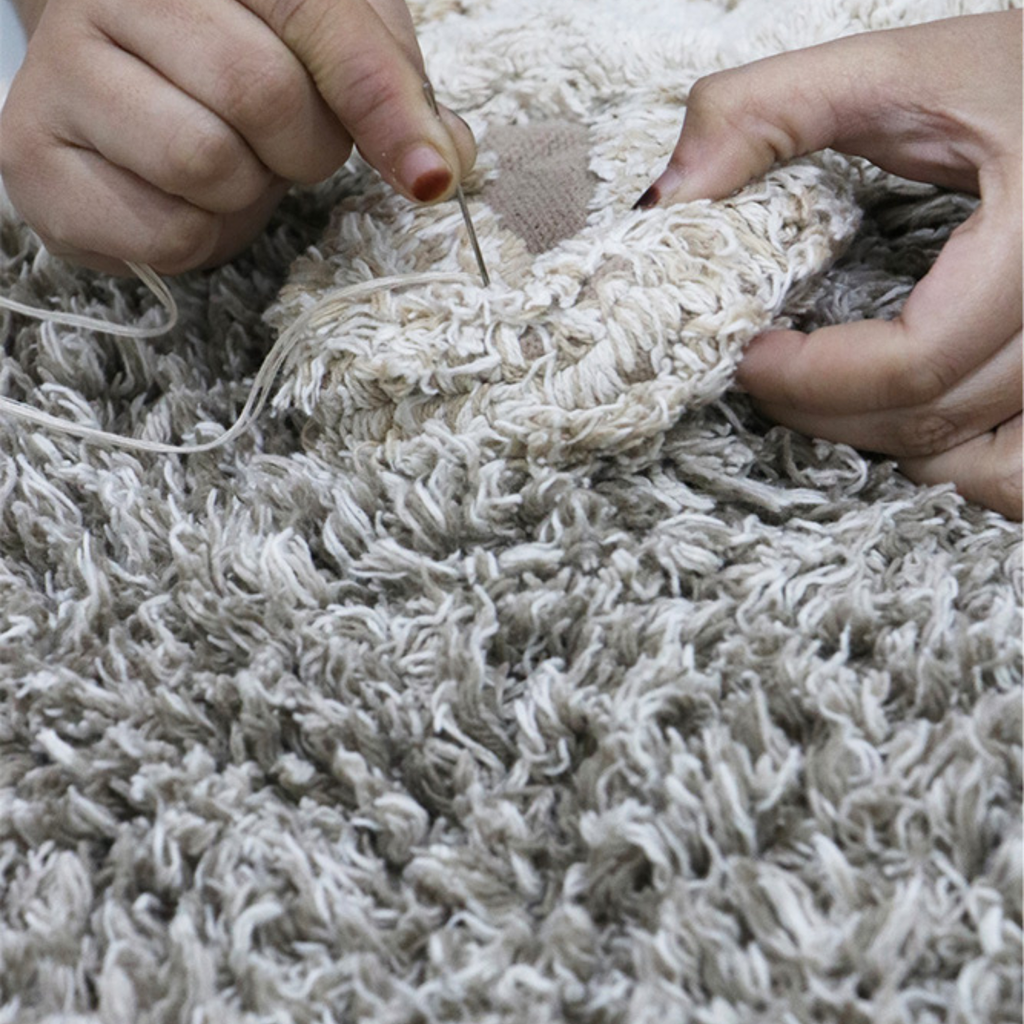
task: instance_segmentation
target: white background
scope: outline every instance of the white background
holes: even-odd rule
[[[11,0],[1,0],[0,5],[0,85],[9,82],[16,71],[21,59],[24,45],[24,36],[19,23]]]

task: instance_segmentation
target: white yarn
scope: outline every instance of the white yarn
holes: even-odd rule
[[[0,306],[41,321],[96,330],[114,336],[144,339],[161,336],[171,330],[177,322],[178,316],[177,304],[165,283],[151,267],[130,261],[124,261],[134,274],[144,283],[168,312],[168,318],[164,323],[151,327],[118,324],[102,319],[56,310],[48,310],[22,303],[0,295]]]
[[[422,272],[417,274],[388,276],[333,290],[295,320],[279,337],[258,370],[241,413],[232,425],[212,441],[188,445],[177,445],[131,437],[71,422],[44,412],[26,403],[0,396],[0,411],[12,418],[83,439],[89,443],[162,454],[196,454],[213,450],[227,444],[245,431],[262,411],[278,371],[290,352],[308,331],[315,331],[329,322],[336,325],[349,303],[365,299],[377,292],[431,283],[448,283],[465,280],[463,272]],[[46,310],[0,296],[0,307],[43,321],[95,330],[117,337],[146,339],[165,335],[178,321],[178,307],[165,282],[147,265],[125,262],[167,310],[168,316],[164,323],[151,327],[119,324],[100,319],[67,312]]]

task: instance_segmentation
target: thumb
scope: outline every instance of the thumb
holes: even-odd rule
[[[365,159],[391,184],[408,197],[427,203],[449,197],[474,160],[475,152],[469,130],[453,116],[443,120],[432,111],[424,91],[424,73],[415,40],[408,39],[411,25],[395,37],[393,11],[385,4],[381,15],[367,0],[243,0],[274,31],[302,62],[323,98],[354,141]]]

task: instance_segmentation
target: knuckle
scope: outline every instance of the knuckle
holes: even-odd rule
[[[236,141],[226,128],[213,125],[197,125],[190,126],[189,131],[180,133],[171,140],[165,162],[166,172],[173,191],[186,194],[214,186],[231,176],[238,164],[240,155]]]
[[[741,69],[715,72],[698,80],[691,91],[687,106],[713,127],[748,133],[761,124],[756,94],[751,95]]]
[[[744,139],[753,150],[757,151],[766,164],[788,160],[801,153],[802,147],[799,130],[782,111],[766,107],[753,79],[747,69],[741,68],[712,73],[697,81],[691,89],[687,103],[687,117],[694,116],[711,135]]]
[[[220,219],[215,215],[194,207],[183,206],[176,213],[160,230],[155,231],[142,261],[150,264],[160,272],[171,274],[181,273],[201,266],[214,251],[220,233]]]
[[[370,60],[350,62],[346,81],[347,96],[344,120],[346,127],[356,139],[376,123],[387,123],[387,112],[401,105],[401,98],[397,84],[378,63]]]
[[[959,367],[951,359],[945,358],[941,352],[907,349],[891,375],[892,391],[889,399],[893,405],[918,406],[936,401],[951,390],[960,377]]]
[[[294,34],[295,26],[301,24],[301,19],[307,14],[309,9],[308,0],[272,0],[268,7],[265,19],[277,35],[283,39],[287,39]]]
[[[964,440],[964,428],[957,420],[941,410],[926,408],[912,410],[903,415],[894,423],[888,453],[905,457],[917,457],[941,454]]]
[[[710,119],[732,116],[732,112],[736,102],[736,94],[728,85],[728,72],[715,72],[697,80],[690,89],[687,101],[687,113]]]
[[[234,62],[222,74],[219,90],[221,112],[229,123],[235,126],[244,135],[272,132],[293,122],[301,113],[304,94],[299,72],[280,52],[263,52],[255,58]]]

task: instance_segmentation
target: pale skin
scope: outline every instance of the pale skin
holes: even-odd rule
[[[1021,11],[953,18],[911,28],[865,34],[768,59],[705,78],[691,91],[682,132],[667,168],[637,205],[642,206],[727,196],[780,161],[828,147],[862,156],[895,174],[981,195],[979,209],[949,238],[932,270],[916,285],[898,319],[829,326],[809,334],[779,329],[754,340],[739,369],[739,381],[768,418],[807,434],[894,456],[905,475],[921,483],[952,482],[965,497],[1020,521],[1022,512],[1022,94]]]
[[[433,114],[423,90],[426,72],[404,0],[18,0],[18,10],[30,38],[25,60],[14,80],[0,120],[0,171],[12,202],[53,253],[99,270],[125,274],[124,260],[149,264],[160,273],[173,274],[230,260],[255,238],[290,185],[324,180],[346,162],[354,145],[388,182],[411,199],[432,202],[448,198],[476,157],[470,129],[450,111]]]
[[[128,259],[170,274],[224,262],[257,236],[290,183],[321,181],[345,162],[354,144],[387,181],[409,198],[430,202],[448,198],[476,157],[469,128],[447,110],[438,122],[423,97],[424,66],[403,0],[18,0],[31,43],[0,120],[0,168],[11,200],[53,253],[99,269],[121,274]],[[811,334],[774,330],[753,342],[740,368],[738,380],[768,417],[802,432],[894,456],[907,477],[923,483],[953,482],[965,497],[1019,520],[1022,512],[1021,399],[1021,13],[1015,10],[857,36],[712,75],[694,85],[679,142],[666,169],[638,205],[725,197],[780,161],[828,147],[865,157],[893,173],[979,194],[982,205],[952,236],[933,269],[915,288],[899,318],[825,327]]]

